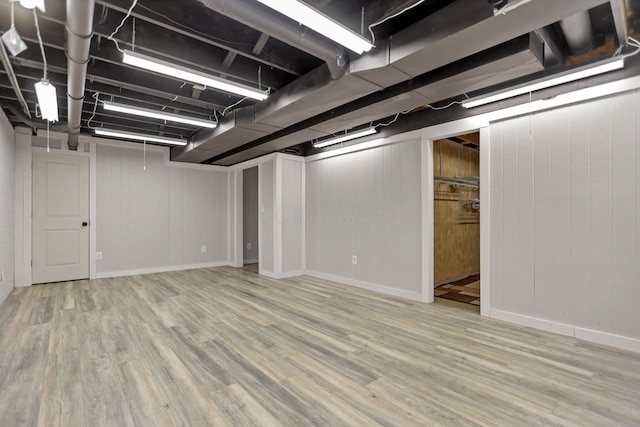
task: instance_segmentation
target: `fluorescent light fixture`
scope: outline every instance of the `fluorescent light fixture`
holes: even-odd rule
[[[372,127],[367,129],[349,134],[342,135],[337,137],[315,143],[313,144],[314,148],[321,148],[332,145],[342,142],[363,137],[374,134],[377,132],[376,128]]]
[[[358,54],[361,54],[370,50],[373,46],[369,41],[318,11],[297,0],[257,0],[261,3],[334,41]]]
[[[218,89],[227,92],[257,100],[265,100],[268,96],[268,92],[256,89],[242,84],[231,82],[221,78],[209,75],[177,65],[131,51],[126,50],[123,55],[123,63],[183,80]]]
[[[46,12],[45,8],[45,4],[44,0],[19,0],[20,5],[25,8],[27,9],[31,9],[38,8],[42,13]]]
[[[166,112],[142,108],[104,101],[104,108],[105,110],[118,112],[157,119],[171,121],[201,127],[213,129],[217,126],[217,123],[209,120],[198,119],[170,113],[164,113]]]
[[[624,62],[623,57],[619,59],[596,66],[582,68],[557,77],[545,80],[539,80],[535,82],[524,85],[518,86],[510,90],[492,95],[469,100],[462,102],[462,106],[466,108],[471,108],[495,102],[531,92],[590,77],[612,71],[620,69],[624,67]]]
[[[507,4],[504,6],[498,9],[494,9],[494,15],[502,14],[506,14],[506,13],[515,9],[523,5],[532,1],[533,0],[508,0]]]
[[[100,128],[94,130],[96,135],[118,138],[141,141],[161,143],[162,144],[183,146],[187,145],[187,141],[182,140],[151,135],[118,131],[111,130]]]
[[[53,122],[58,122],[58,109],[56,89],[49,81],[44,79],[35,84],[35,88],[38,101],[43,119]]]

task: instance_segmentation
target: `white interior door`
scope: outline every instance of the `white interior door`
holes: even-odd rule
[[[89,157],[44,153],[33,153],[33,184],[32,259],[32,284],[82,279],[89,278]]]

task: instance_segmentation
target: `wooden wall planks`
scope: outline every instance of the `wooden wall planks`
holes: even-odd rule
[[[480,272],[480,235],[479,212],[458,204],[459,200],[479,199],[479,191],[472,191],[462,188],[457,189],[447,184],[434,183],[434,286],[456,279]],[[479,176],[479,152],[456,143],[445,140],[438,140],[433,142],[434,166],[434,175],[452,177]]]

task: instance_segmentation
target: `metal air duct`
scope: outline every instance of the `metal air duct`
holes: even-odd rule
[[[199,0],[206,7],[275,38],[325,61],[334,80],[340,78],[346,70],[349,61],[345,49],[337,45],[325,38],[292,21],[283,19],[273,19],[273,13],[265,13],[266,8],[262,6],[257,2],[249,0]]]
[[[81,119],[87,70],[87,64],[89,60],[90,43],[93,32],[93,20],[95,0],[67,0],[66,5],[67,22],[66,23],[67,45],[66,49],[68,78],[67,79],[68,123],[69,131],[68,145],[70,150],[76,150],[78,145],[78,138],[81,126]]]

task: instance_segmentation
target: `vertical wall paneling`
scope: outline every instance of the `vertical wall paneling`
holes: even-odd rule
[[[15,286],[30,286],[32,277],[31,274],[31,188],[32,184],[31,167],[31,130],[19,127],[15,131],[15,245]]]
[[[550,319],[565,324],[570,317],[571,306],[565,302],[572,300],[571,277],[571,198],[566,195],[571,194],[570,128],[569,130],[570,117],[568,109],[560,109],[554,112],[549,112],[548,118],[549,144],[550,151],[549,155],[550,163],[549,173],[550,227],[550,244],[551,250],[543,246],[538,247],[539,251],[547,251],[550,262],[547,281],[536,288],[537,296],[544,305],[542,309],[547,311]],[[536,165],[545,159],[541,158]]]
[[[590,256],[589,249],[591,244],[590,223],[590,183],[590,137],[589,128],[585,123],[585,117],[589,117],[590,103],[581,103],[571,109],[570,122],[570,165],[571,181],[569,194],[571,209],[571,291],[573,295],[581,295],[581,302],[569,303],[573,313],[571,317],[577,325],[586,327],[589,321],[590,311],[590,289],[589,280]]]
[[[490,127],[490,143],[488,144],[490,169],[487,171],[490,175],[490,181],[488,185],[481,181],[485,191],[481,191],[481,197],[487,195],[491,198],[490,203],[484,211],[490,210],[490,242],[491,260],[497,259],[502,260],[504,256],[504,175],[503,171],[504,135],[504,122],[499,122]],[[504,309],[504,262],[491,262],[490,266],[491,288],[491,308]],[[484,237],[481,242],[488,241]],[[484,302],[481,294],[481,304]],[[484,256],[485,250],[480,255]],[[481,285],[481,289],[486,288]]]
[[[282,203],[280,209],[281,215],[282,249],[282,272],[284,275],[301,274],[303,269],[303,215],[302,213],[304,205],[302,183],[303,185],[304,163],[301,159],[293,159],[283,158],[280,163],[282,168]]]
[[[640,171],[640,137],[636,116],[640,102],[638,91],[617,94],[546,111],[504,120],[491,124],[490,152],[491,170],[491,315],[497,317],[633,350],[640,351],[640,313],[635,306],[640,296],[640,227]],[[533,132],[530,140],[527,132],[531,122]]]
[[[306,205],[307,210],[306,235],[307,273],[359,286],[416,299],[422,299],[422,220],[421,213],[422,197],[420,145],[420,138],[306,163]],[[353,263],[352,256],[357,256],[357,263]]]
[[[203,266],[229,263],[227,248],[228,233],[227,172],[204,168],[170,164],[166,160],[165,148],[146,147],[146,160],[141,148],[136,145],[98,144],[96,148],[96,251],[102,253],[102,260],[96,260],[98,277]]]
[[[518,177],[519,157],[518,146],[520,142],[518,138],[518,125],[520,118],[503,123],[503,137],[502,141],[503,155],[503,254],[503,286],[502,291],[503,299],[502,308],[509,308],[513,310],[518,310],[519,284],[518,254],[519,243],[519,198]]]
[[[534,264],[529,261],[535,258],[534,249],[535,242],[534,225],[534,144],[535,132],[533,114],[521,118],[518,123],[518,174],[514,179],[518,187],[518,210],[519,214],[518,221],[518,276],[519,288],[517,304],[520,313],[534,314],[534,289],[535,285],[534,278]]]
[[[243,171],[243,253],[244,263],[258,263],[258,212],[259,208],[258,203],[258,167],[256,166]]]
[[[611,203],[612,247],[611,286],[605,298],[610,299],[612,305],[621,309],[615,311],[604,329],[610,329],[616,325],[620,325],[619,333],[625,336],[634,336],[636,326],[631,322],[626,322],[626,317],[634,311],[635,302],[627,297],[632,295],[640,277],[636,275],[635,269],[638,263],[638,257],[635,251],[635,246],[640,224],[636,224],[636,204],[635,199],[637,186],[640,181],[636,181],[636,161],[635,156],[638,142],[635,137],[635,122],[638,118],[635,114],[637,95],[631,92],[620,95],[616,103],[616,113],[611,115]]]
[[[552,243],[551,211],[552,179],[551,169],[552,165],[551,158],[551,134],[557,130],[551,127],[553,112],[546,111],[531,117],[535,144],[533,144],[533,223],[534,236],[533,249],[533,274],[531,279],[533,283],[533,306],[530,312],[545,318],[555,318],[552,313],[553,307],[554,284],[551,278],[551,252],[548,248],[553,248]]]
[[[15,201],[15,170],[16,154],[15,133],[4,112],[0,110],[0,270],[3,274],[0,278],[0,304],[4,301],[14,287],[15,255]]]
[[[589,119],[588,123],[590,135],[590,179],[591,183],[590,206],[591,216],[590,231],[591,239],[589,264],[590,268],[589,303],[591,308],[587,327],[596,330],[604,331],[608,329],[608,318],[612,313],[606,313],[612,308],[609,304],[612,289],[611,276],[612,261],[611,257],[612,247],[612,222],[611,208],[612,184],[611,180],[612,172],[611,158],[612,146],[611,132],[612,102],[611,98],[604,98],[590,102]]]
[[[259,262],[260,273],[275,274],[274,255],[275,246],[274,237],[274,222],[275,176],[275,160],[270,160],[259,164],[259,197],[260,213],[259,236]]]

